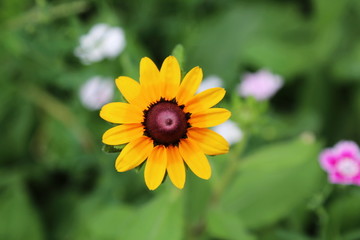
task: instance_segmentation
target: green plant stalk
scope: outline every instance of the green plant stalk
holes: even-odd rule
[[[310,200],[309,204],[309,208],[313,210],[317,217],[319,222],[319,235],[320,239],[324,240],[328,240],[328,225],[329,217],[327,212],[324,206],[324,202],[328,199],[333,190],[333,185],[326,183],[325,187]]]
[[[320,239],[324,240],[328,240],[327,233],[328,215],[324,207],[322,206],[318,207],[315,211],[317,215],[319,220],[320,230]]]
[[[71,112],[69,108],[54,97],[42,89],[34,85],[30,85],[21,89],[27,89],[20,93],[27,99],[36,105],[43,110],[49,115],[63,124],[75,135],[79,142],[82,146],[84,150],[89,151],[95,145],[92,139],[90,131],[80,124],[77,119],[75,115]]]
[[[238,169],[239,163],[240,163],[239,158],[244,150],[247,144],[247,137],[245,133],[243,137],[234,147],[233,149],[234,150],[229,152],[229,160],[228,164],[221,177],[218,183],[214,185],[212,198],[212,202],[216,204],[228,185],[229,184],[236,173]]]
[[[56,5],[47,5],[46,0],[36,0],[37,6],[23,14],[11,19],[4,24],[11,29],[18,29],[32,24],[34,25],[39,24],[46,23],[55,19],[63,18],[83,12],[88,8],[88,2],[81,0],[67,3],[63,3]]]
[[[315,210],[316,213],[318,217],[320,226],[320,239],[324,240],[328,240],[329,239],[328,234],[328,230],[329,216],[324,206],[324,203],[333,191],[333,185],[327,184],[324,189],[321,193],[320,197],[321,197],[319,204]]]

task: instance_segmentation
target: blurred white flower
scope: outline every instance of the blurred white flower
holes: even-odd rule
[[[79,93],[80,99],[83,105],[87,108],[91,110],[96,110],[100,109],[103,105],[111,101],[113,97],[114,93],[114,84],[112,79],[110,78],[105,78],[98,76],[94,76],[86,81],[81,87]]]
[[[234,144],[241,140],[243,136],[243,134],[241,130],[237,125],[237,124],[230,120],[229,120],[213,128],[214,131],[221,135],[228,141],[230,145],[233,144]]]
[[[199,93],[205,90],[212,88],[219,87],[223,87],[223,82],[221,78],[215,75],[211,75],[207,77],[202,81],[202,82],[199,87],[197,91],[197,93]]]
[[[125,35],[123,29],[116,27],[112,27],[104,23],[100,23],[93,26],[89,32],[89,33],[80,37],[80,45],[75,49],[74,54],[80,59],[83,64],[89,64],[100,61],[106,58],[114,58],[120,54],[123,50],[126,44]]]
[[[281,88],[283,84],[283,80],[281,76],[274,74],[267,70],[259,70],[258,72],[244,75],[243,79],[237,88],[239,94],[244,97],[252,96],[256,99],[260,101],[262,100],[266,100],[270,98]]]

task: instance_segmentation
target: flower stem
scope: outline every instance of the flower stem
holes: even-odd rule
[[[328,238],[328,225],[329,217],[327,212],[324,206],[325,201],[327,200],[333,190],[333,186],[332,185],[326,184],[322,190],[313,197],[309,203],[309,207],[313,210],[317,217],[319,222],[319,235],[320,239],[325,240],[329,239]]]
[[[247,142],[247,138],[245,133],[243,139],[234,146],[233,151],[229,151],[229,161],[227,166],[223,174],[220,178],[219,182],[214,186],[213,196],[212,197],[212,201],[213,203],[217,203],[220,197],[232,179],[234,175],[237,172],[239,163],[240,163],[239,158],[244,150],[246,146]]]
[[[34,85],[30,85],[22,89],[27,89],[21,93],[23,96],[43,110],[50,116],[56,119],[67,127],[75,136],[78,140],[81,145],[82,145],[83,149],[89,151],[95,145],[92,139],[91,133],[84,127],[79,123],[75,115],[71,112],[69,108],[57,99],[42,89]]]
[[[319,206],[316,210],[316,214],[317,214],[319,220],[320,230],[320,239],[325,240],[327,240],[327,229],[328,219],[328,215],[324,207],[323,206]]]

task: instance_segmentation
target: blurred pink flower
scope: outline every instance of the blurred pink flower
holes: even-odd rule
[[[106,58],[112,59],[119,55],[122,52],[126,45],[125,36],[123,29],[118,27],[112,27],[104,23],[100,23],[95,25],[90,29],[89,33],[80,37],[80,45],[75,49],[74,54],[80,59],[83,64],[89,64],[100,61]]]
[[[252,96],[259,101],[266,100],[270,98],[281,88],[283,84],[283,80],[281,76],[274,74],[267,70],[260,70],[255,73],[250,73],[243,75],[243,79],[237,88],[238,92],[241,96],[246,97]]]
[[[353,184],[360,185],[360,151],[358,146],[355,142],[349,141],[341,141],[332,148],[325,149],[320,155],[320,163],[323,169],[328,172],[329,176],[329,182],[337,184]]]
[[[81,102],[85,107],[91,110],[97,110],[107,103],[108,103],[112,100],[114,93],[114,81],[110,78],[105,78],[98,76],[94,76],[88,80],[81,86],[79,94]]]

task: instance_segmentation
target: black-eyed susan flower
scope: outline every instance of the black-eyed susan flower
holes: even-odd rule
[[[150,58],[142,58],[140,64],[140,83],[128,77],[122,76],[116,79],[117,87],[128,102],[115,102],[107,104],[100,110],[100,116],[105,120],[119,125],[112,128],[105,132],[103,136],[103,142],[108,145],[119,145],[126,144],[116,160],[115,166],[117,171],[122,172],[135,168],[146,160],[144,175],[146,183],[149,189],[154,190],[161,184],[166,172],[175,186],[182,189],[184,185],[186,176],[185,171],[186,164],[194,174],[203,179],[209,179],[211,175],[211,168],[206,155],[215,155],[227,153],[229,148],[227,141],[220,135],[207,128],[223,123],[232,115],[228,110],[221,108],[211,108],[224,97],[226,91],[222,88],[212,88],[195,95],[203,76],[201,68],[197,67],[190,70],[181,82],[181,73],[179,63],[175,57],[170,56],[163,62],[160,71]]]

